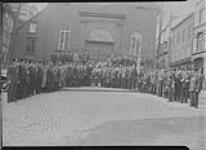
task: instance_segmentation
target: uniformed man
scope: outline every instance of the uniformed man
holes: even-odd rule
[[[198,98],[199,88],[198,90],[199,86],[199,82],[198,80],[197,73],[194,71],[193,70],[190,80],[190,84],[189,88],[190,94],[190,105],[193,107],[198,108]]]
[[[179,69],[177,72],[176,70],[175,81],[175,100],[179,102],[180,102],[181,96],[181,72]]]
[[[187,101],[189,93],[189,87],[190,81],[189,74],[185,72],[183,77],[182,88],[183,93],[182,94],[182,103],[187,103]]]
[[[19,82],[19,78],[18,74],[19,76],[18,64],[17,60],[13,60],[13,61],[9,67],[8,68],[7,75],[9,82],[8,97],[8,102],[12,102],[17,100],[17,89]]]

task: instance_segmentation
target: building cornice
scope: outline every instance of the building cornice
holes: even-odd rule
[[[122,14],[114,14],[102,13],[98,13],[86,12],[80,11],[79,13],[80,17],[89,17],[104,18],[117,19],[121,19],[122,20],[126,18],[126,16]]]
[[[161,8],[157,6],[158,7],[145,6],[136,6],[136,9],[139,9],[149,11],[147,10],[155,11],[159,12]]]
[[[199,25],[194,27],[194,29],[201,28],[199,27],[206,26],[206,22],[204,23],[203,23]]]
[[[198,52],[192,53],[192,57],[193,56],[201,54],[206,53],[206,50],[203,50]]]
[[[110,23],[114,24],[119,27],[123,27],[124,26],[122,21],[110,20],[106,20],[92,19],[81,19],[80,22],[84,24],[86,24],[90,22],[104,23]]]

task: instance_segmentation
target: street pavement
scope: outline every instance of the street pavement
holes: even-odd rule
[[[57,92],[37,95],[17,102],[9,103],[9,104],[5,102],[6,96],[4,93],[3,98],[3,146],[56,146],[91,145],[183,145],[187,146],[193,150],[201,150],[206,149],[205,141],[206,143],[206,109],[201,107],[197,109],[188,106],[190,104],[182,104],[175,102],[170,103],[165,99],[152,95],[140,93],[130,93],[114,91],[115,92],[104,92],[100,91],[90,92],[73,92],[64,90]]]

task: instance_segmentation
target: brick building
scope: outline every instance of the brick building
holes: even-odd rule
[[[81,51],[88,50],[90,54],[96,58],[113,54],[116,55],[136,55],[145,59],[153,59],[154,57],[156,22],[156,13],[159,8],[158,6],[153,4],[117,3],[112,3],[108,5],[93,4],[61,3],[51,3],[42,11],[30,19],[18,28],[17,36],[15,41],[13,57],[23,57],[23,58],[39,60],[43,57],[46,57],[58,50],[58,51],[83,50]]]

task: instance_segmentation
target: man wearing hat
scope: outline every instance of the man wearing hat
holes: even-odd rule
[[[181,74],[180,70],[178,70],[175,75],[175,100],[179,102],[180,102],[181,96],[181,80],[180,82],[181,78]]]
[[[193,107],[198,108],[198,100],[199,88],[199,84],[200,84],[198,79],[198,75],[197,72],[193,71],[190,79],[189,92],[190,90],[190,105]]]

